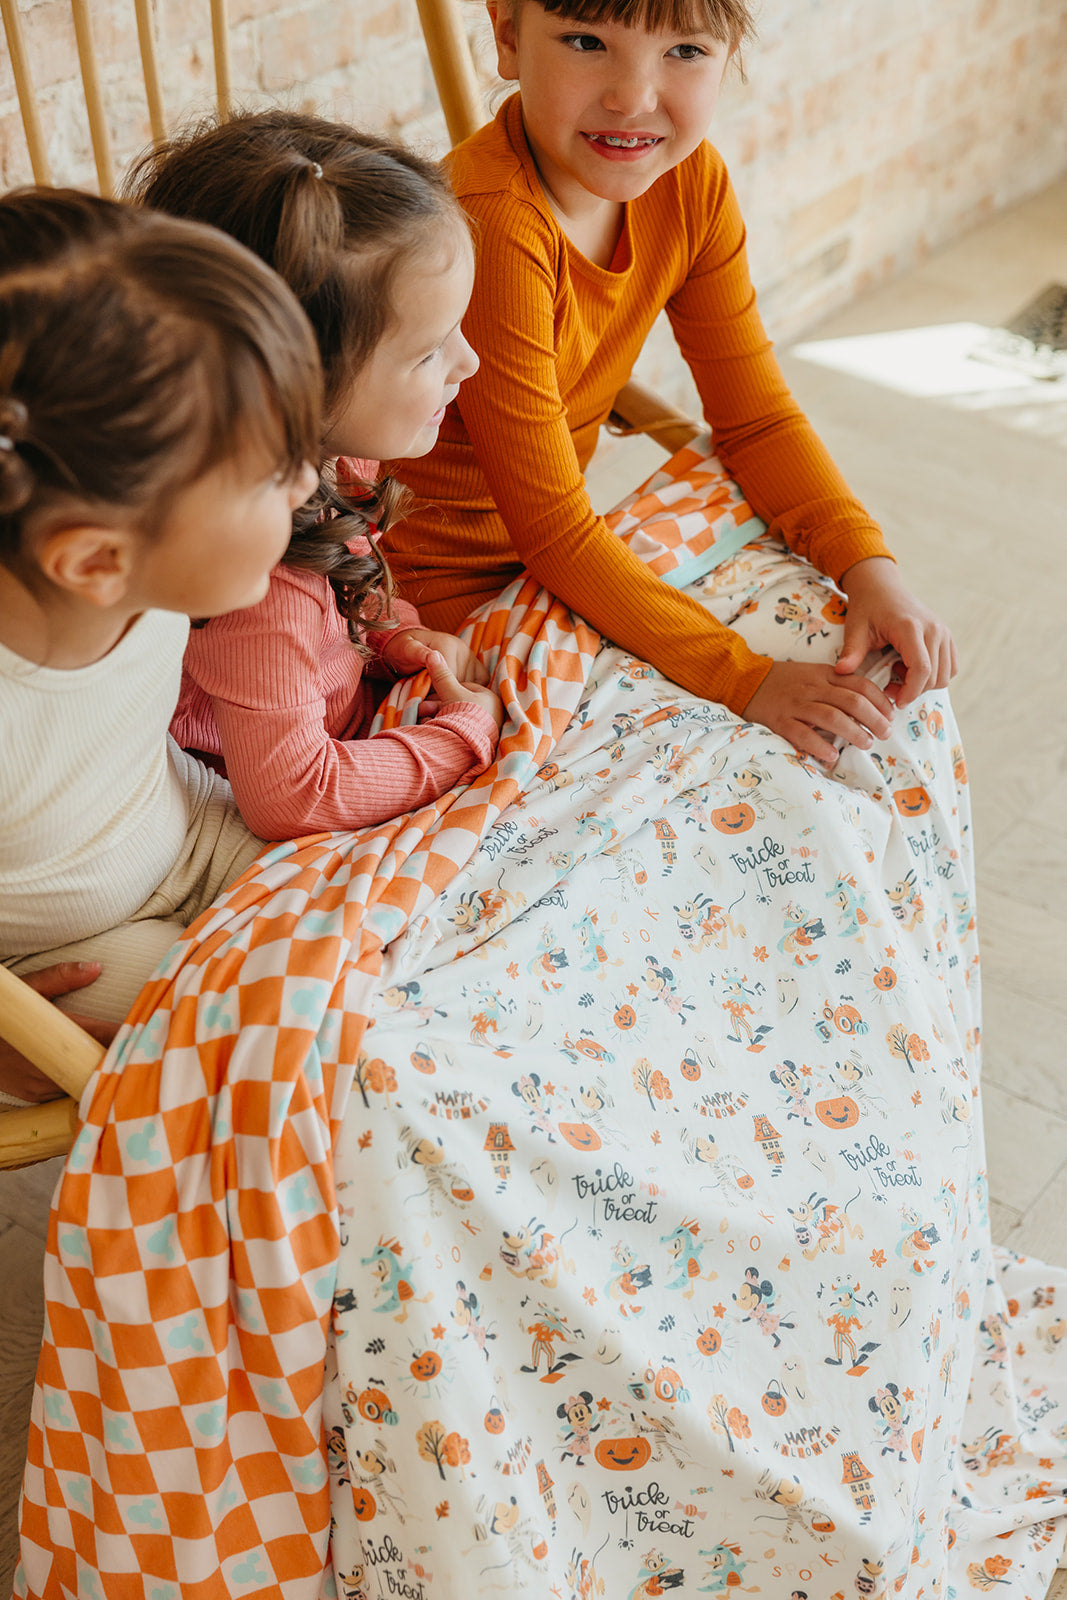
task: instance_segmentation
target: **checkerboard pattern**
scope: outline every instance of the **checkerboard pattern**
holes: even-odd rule
[[[712,449],[710,433],[702,432],[607,515],[606,520],[618,537],[663,581],[680,588],[711,570],[764,530],[766,525],[756,516],[736,483],[728,476]]]
[[[82,1123],[52,1209],[45,1272],[46,1323],[34,1401],[21,1514],[22,1552],[15,1593],[47,1600],[227,1600],[244,1594],[302,1600],[325,1593],[329,1505],[321,1416],[326,1327],[336,1276],[339,1228],[331,1159],[385,946],[431,904],[539,767],[574,713],[600,640],[530,579],[511,585],[465,634],[493,669],[509,717],[494,765],[468,788],[378,827],[297,841],[273,848],[190,928],[146,989],[81,1101]],[[428,678],[397,684],[381,713],[383,724],[412,719]]]

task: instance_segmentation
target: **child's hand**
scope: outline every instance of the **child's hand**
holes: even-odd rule
[[[831,765],[838,759],[838,751],[827,736],[836,736],[865,750],[877,739],[889,734],[894,707],[886,694],[864,676],[842,677],[833,666],[786,661],[775,663],[743,711],[746,718],[762,724],[786,738],[800,752]]]
[[[895,564],[884,557],[871,557],[857,563],[845,572],[841,585],[848,597],[843,648],[834,670],[841,676],[853,674],[870,650],[886,645],[895,647],[906,669],[902,682],[892,682],[886,690],[892,700],[903,708],[929,689],[946,687],[959,668],[956,647],[949,628],[908,590],[898,576]]]
[[[489,673],[467,645],[455,636],[427,629],[412,627],[400,629],[390,636],[380,655],[387,666],[399,676],[410,676],[427,667],[430,652],[435,651],[439,653],[452,673],[461,682],[480,685],[489,685]]]
[[[19,1099],[38,1103],[59,1097],[63,1092],[56,1084],[5,1041],[0,1040],[0,1090]],[[100,964],[95,962],[64,962],[29,973],[21,980],[48,1000],[90,985],[100,974]],[[118,1030],[118,1024],[67,1011],[72,1019],[103,1044],[110,1044]]]
[[[495,722],[499,734],[505,718],[502,702],[495,692],[476,683],[460,681],[454,674],[440,651],[433,650],[428,653],[425,665],[430,675],[434,693],[434,700],[423,704],[427,711],[434,711],[444,704],[460,702],[471,702],[481,705]]]

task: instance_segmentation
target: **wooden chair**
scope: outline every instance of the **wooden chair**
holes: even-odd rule
[[[0,1170],[18,1167],[67,1152],[78,1128],[77,1101],[105,1052],[104,1047],[57,1008],[0,965],[0,1036],[22,1053],[68,1093],[66,1098],[23,1109],[0,1109]]]
[[[460,10],[461,0],[417,0],[422,29],[450,140],[455,144],[470,136],[488,120]],[[690,442],[703,426],[641,384],[631,379],[618,395],[607,426],[616,434],[645,433],[655,438],[670,455]]]

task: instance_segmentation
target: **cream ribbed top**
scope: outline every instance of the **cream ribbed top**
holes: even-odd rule
[[[195,789],[200,768],[169,739],[167,729],[178,695],[188,619],[174,612],[152,611],[142,614],[107,655],[83,669],[59,670],[37,665],[0,646],[0,957],[31,955],[118,925],[141,907],[174,865],[187,832],[190,784]]]

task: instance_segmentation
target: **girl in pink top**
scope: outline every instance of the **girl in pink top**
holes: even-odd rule
[[[226,774],[245,823],[268,840],[371,824],[423,805],[485,770],[494,752],[504,714],[483,667],[459,638],[420,627],[414,608],[392,597],[389,572],[375,542],[401,504],[402,493],[392,481],[372,485],[379,459],[419,456],[432,449],[446,407],[479,363],[459,328],[473,284],[473,256],[465,218],[438,168],[393,143],[306,115],[275,110],[199,127],[141,158],[127,189],[154,209],[205,222],[232,234],[276,268],[306,309],[319,342],[325,376],[325,464],[319,492],[294,520],[294,536],[261,604],[209,621],[191,634],[173,733],[179,744],[204,756]],[[394,679],[426,668],[435,693],[417,724],[367,735],[379,700]]]

